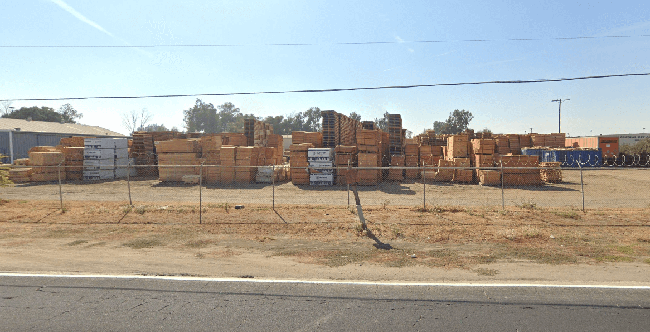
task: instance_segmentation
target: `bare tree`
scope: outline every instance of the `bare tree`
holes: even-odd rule
[[[139,113],[133,109],[130,113],[123,113],[122,118],[124,127],[128,130],[129,133],[132,133],[138,130],[143,130],[152,118],[153,116],[145,107]]]
[[[11,108],[12,102],[13,101],[7,100],[0,102],[0,110],[2,113],[2,115],[9,114],[13,108],[12,106]]]

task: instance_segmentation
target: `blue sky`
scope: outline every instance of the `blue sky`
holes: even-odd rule
[[[82,97],[277,91],[508,80],[545,79],[650,72],[650,5],[644,1],[571,2],[567,1],[284,1],[158,1],[2,0],[2,27],[0,31],[0,46],[173,45],[142,48],[0,48],[0,99]],[[504,133],[557,132],[558,105],[550,100],[570,98],[562,107],[562,130],[573,136],[650,131],[650,76],[564,82],[509,85],[484,85],[387,90],[243,96],[201,97],[203,101],[216,105],[231,101],[244,112],[260,116],[283,115],[316,107],[345,113],[356,112],[369,121],[386,112],[402,114],[403,126],[417,133],[448,117],[455,108],[469,110],[475,116],[469,127]],[[68,101],[84,115],[80,122],[126,133],[121,120],[123,113],[146,108],[153,114],[152,122],[183,128],[183,110],[193,106],[195,97],[184,98]],[[57,109],[67,101],[14,101],[12,107],[47,106]],[[177,47],[190,44],[232,44],[236,47]],[[383,41],[390,44],[342,45],[337,43]],[[309,46],[273,46],[277,43],[304,43]],[[555,39],[566,37],[595,37],[587,39]],[[511,41],[518,38],[538,40]],[[442,42],[416,43],[425,40]]]

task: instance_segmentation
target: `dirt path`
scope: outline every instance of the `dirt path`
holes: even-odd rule
[[[590,210],[585,213],[569,209],[518,208],[501,211],[496,208],[440,208],[424,211],[408,207],[367,208],[365,212],[371,232],[362,232],[356,215],[346,207],[302,206],[281,207],[274,212],[266,205],[250,205],[239,211],[225,205],[206,205],[203,212],[203,224],[197,224],[198,206],[173,203],[129,206],[113,202],[67,202],[65,213],[58,210],[58,201],[2,201],[0,220],[0,271],[9,272],[125,274],[130,275],[182,275],[220,277],[252,276],[256,278],[289,279],[447,282],[650,285],[650,223],[647,210],[613,209]]]

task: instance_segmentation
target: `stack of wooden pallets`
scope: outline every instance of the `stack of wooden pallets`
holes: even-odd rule
[[[405,159],[405,155],[392,155],[391,157],[390,168],[388,174],[388,180],[395,181],[404,181],[404,175]]]
[[[272,134],[268,136],[268,147],[273,147],[274,149],[274,159],[273,164],[276,165],[282,165],[283,163],[284,144],[282,135],[274,134]]]
[[[495,143],[493,139],[473,139],[471,142],[471,157],[472,166],[480,168],[483,167],[494,167],[494,163]],[[477,169],[475,172],[475,179],[482,185],[496,185],[500,184],[500,172],[495,170]]]
[[[540,185],[542,184],[540,172],[537,168],[539,165],[539,161],[537,156],[520,155],[500,155],[496,163],[498,166],[503,165],[503,184],[510,186],[521,186]],[[530,169],[525,169],[526,167],[530,167]]]
[[[222,145],[220,152],[220,182],[226,184],[235,182],[235,173],[236,159],[237,147],[228,145]]]
[[[332,110],[321,111],[322,130],[323,138],[323,147],[328,148],[332,148],[336,147],[339,143],[340,129],[340,114]]]
[[[310,143],[303,143],[299,144],[292,144],[290,147],[290,172],[292,183],[295,185],[309,185],[309,171],[308,152],[309,148],[313,148],[315,146]]]
[[[544,167],[540,171],[541,180],[548,183],[561,183],[562,179],[561,162],[541,162],[539,167]]]
[[[358,165],[360,168],[367,167],[378,167],[382,166],[382,152],[383,146],[381,145],[383,132],[376,130],[362,130],[357,131],[356,137],[358,152]],[[373,185],[378,183],[381,178],[381,170],[370,170],[366,169],[358,171],[358,183],[364,185]]]
[[[201,142],[202,158],[204,158],[206,166],[203,171],[204,178],[207,183],[212,184],[221,182],[220,161],[220,154],[222,143],[221,135],[217,134],[208,134],[201,137]]]
[[[388,114],[388,123],[389,145],[389,155],[403,155],[404,153],[403,147],[404,141],[403,142],[404,137],[402,127],[402,120],[400,114]]]
[[[353,184],[357,182],[357,172],[355,168],[358,166],[358,150],[356,146],[348,146],[340,145],[335,148],[336,157],[335,155],[335,166],[337,167],[336,180],[338,185]]]
[[[506,136],[508,140],[509,148],[509,153],[513,154],[514,155],[520,155],[521,153],[520,137],[516,134],[510,134]]]
[[[164,182],[179,182],[183,181],[183,176],[189,175],[194,176],[199,175],[201,162],[200,155],[201,151],[198,139],[172,139],[174,140],[156,142],[156,148],[158,157],[159,181]]]
[[[323,147],[323,134],[320,132],[315,132],[294,131],[292,134],[292,144],[297,144],[310,143],[315,147],[319,148]]]
[[[409,143],[404,146],[405,160],[405,167],[420,167],[420,158],[419,154],[420,150],[419,148],[419,144],[415,143]],[[420,169],[405,169],[405,175],[406,179],[411,180],[417,179],[420,174]]]
[[[423,181],[430,181],[434,179],[435,171],[435,167],[439,165],[439,162],[442,158],[442,147],[440,146],[423,145],[419,147],[419,158],[420,166],[424,167],[424,168],[420,176],[422,177]]]
[[[256,174],[258,163],[258,157],[260,148],[251,146],[240,146],[236,148],[236,155],[235,182],[240,183],[250,183],[255,181]]]

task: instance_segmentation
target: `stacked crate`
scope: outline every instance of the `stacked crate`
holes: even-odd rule
[[[274,149],[274,159],[273,164],[276,165],[282,165],[283,163],[283,158],[284,148],[283,139],[282,135],[272,134],[268,136],[268,147],[273,147]]]
[[[84,141],[84,160],[83,164],[84,168],[83,173],[84,180],[88,181],[114,179],[115,177],[115,160],[116,154],[115,150],[116,144],[113,138],[86,138]],[[128,143],[126,143],[126,139],[123,139],[127,147],[128,149]],[[128,159],[128,151],[126,156]]]
[[[440,146],[423,145],[419,147],[419,156],[420,166],[425,168],[421,175],[424,181],[434,180],[435,167],[439,165],[439,162],[442,158],[442,147]]]
[[[404,139],[402,127],[402,120],[400,114],[388,114],[388,123],[389,145],[389,155],[404,155],[403,145],[404,143],[403,139]]]
[[[235,182],[240,183],[250,183],[255,181],[255,179],[257,168],[258,158],[260,147],[245,146],[247,147],[240,146],[236,148],[236,155]]]
[[[463,134],[459,135],[454,135],[447,138],[447,160],[452,161],[451,166],[460,167],[470,167],[471,165],[469,157],[469,140],[467,134]],[[465,182],[472,182],[473,174],[472,170],[466,169],[456,169],[454,172],[453,181],[467,183]]]
[[[66,177],[67,180],[83,180],[84,152],[84,147],[68,146],[62,146],[60,149],[63,154],[65,159]]]
[[[200,145],[198,139],[172,139],[174,140],[156,142],[156,149],[158,157],[159,181],[164,182],[179,182],[184,181],[183,176],[196,176],[200,174]]]
[[[415,143],[409,143],[404,146],[405,160],[405,167],[420,167],[419,160],[420,159],[419,152],[419,144]],[[405,175],[406,179],[411,180],[418,178],[420,171],[419,169],[405,169]]]
[[[249,146],[265,147],[268,146],[268,139],[269,135],[273,134],[273,130],[272,125],[259,121],[255,119],[244,119],[244,135],[246,138],[246,145]]]
[[[40,182],[57,181],[59,178],[59,170],[61,180],[65,180],[66,178],[65,168],[57,166],[64,164],[65,160],[64,154],[53,147],[33,147],[28,151],[29,159],[29,166],[31,166],[31,173],[29,172],[30,181],[35,182]]]
[[[547,139],[546,146],[550,147],[559,148],[564,148],[565,146],[566,134],[564,133],[552,133],[545,139]]]
[[[495,143],[495,153],[502,155],[506,155],[506,154],[510,153],[509,140],[506,136],[498,136],[494,139]]]
[[[207,183],[212,184],[221,182],[220,155],[222,144],[221,135],[215,134],[209,134],[201,137],[201,142],[202,158],[204,158],[206,167],[204,169],[204,178]]]
[[[246,138],[246,145],[249,146],[254,146],[255,136],[255,125],[257,121],[258,120],[252,119],[244,119],[244,134]]]
[[[310,173],[309,178],[310,185],[315,186],[332,186],[334,183],[334,149],[328,148],[310,148],[308,151],[307,157],[309,165],[309,169]]]
[[[550,135],[540,134],[531,134],[531,139],[532,147],[542,147],[546,146],[546,137]]]
[[[337,146],[339,142],[340,128],[340,115],[336,112],[331,110],[321,112],[322,129],[323,139],[323,147],[328,148],[333,148]]]
[[[307,157],[309,148],[313,148],[315,146],[310,143],[303,143],[299,144],[292,144],[290,147],[290,171],[292,183],[296,185],[308,185],[310,177],[309,176],[308,167],[309,165]]]
[[[248,146],[247,138],[244,134],[238,133],[221,133],[222,140],[222,144],[224,145],[237,146]]]
[[[474,167],[482,168],[483,167],[494,167],[494,163],[495,141],[492,139],[474,139],[471,141],[472,145],[472,163]],[[481,185],[496,185],[500,183],[500,172],[495,170],[478,169],[475,171],[476,179]]]
[[[357,182],[357,170],[352,168],[358,167],[358,150],[356,146],[348,146],[340,145],[335,148],[336,157],[335,155],[335,164],[337,168],[336,180],[338,185],[353,184]]]
[[[356,144],[356,131],[361,128],[361,122],[346,116],[342,114],[339,114],[340,117],[339,124],[340,129],[339,134],[339,138],[337,141],[337,145],[352,146]]]
[[[405,155],[391,155],[390,167],[388,174],[388,180],[395,181],[404,181],[404,175],[405,159]]]
[[[373,121],[362,121],[361,124],[361,129],[366,130],[377,130],[376,125]]]
[[[233,183],[235,180],[235,171],[236,159],[237,147],[233,146],[228,146],[222,145],[220,152],[220,183]]]
[[[541,180],[548,183],[562,183],[561,162],[541,162],[539,166],[543,168],[540,171]]]
[[[24,166],[22,167],[13,167],[9,170],[8,179],[16,184],[21,183],[27,183],[31,181],[32,168],[26,167],[31,165],[30,164],[29,158],[22,158],[20,159],[15,159],[13,165],[16,166]]]
[[[438,167],[433,178],[433,181],[440,182],[449,182],[453,180],[455,174],[455,170],[446,167],[455,167],[455,162],[450,160],[440,159],[438,163]],[[427,180],[429,177],[427,174]]]
[[[527,134],[525,135],[521,135],[519,136],[520,142],[520,147],[523,148],[528,148],[533,147],[532,138],[531,139],[531,134]]]
[[[542,184],[540,172],[537,168],[539,165],[538,156],[516,155],[502,155],[498,157],[497,164],[499,165],[503,165],[503,185],[514,186],[539,185]],[[530,167],[530,169],[512,169],[516,167],[524,167],[522,168]]]
[[[323,134],[320,132],[315,132],[293,131],[292,134],[292,144],[296,144],[309,143],[313,145],[314,147],[319,148],[323,147]]]
[[[358,152],[358,167],[378,167],[382,166],[382,153],[386,144],[382,145],[382,138],[383,132],[376,130],[367,130],[363,129],[358,131],[356,136]],[[357,174],[358,178],[358,183],[362,185],[372,185],[376,184],[380,181],[381,171],[379,170],[358,170]]]
[[[264,166],[275,165],[276,163],[276,151],[275,153],[276,148],[272,147],[259,147],[258,158],[257,166]]]
[[[144,166],[146,167],[137,167],[137,175],[156,175],[156,169],[155,167],[157,159],[154,150],[154,139],[152,133],[148,132],[133,132],[133,142],[130,151],[130,157],[135,159],[135,165]]]
[[[509,148],[509,153],[513,154],[514,155],[520,155],[521,153],[521,148],[519,135],[515,134],[510,134],[506,136],[508,140]]]

